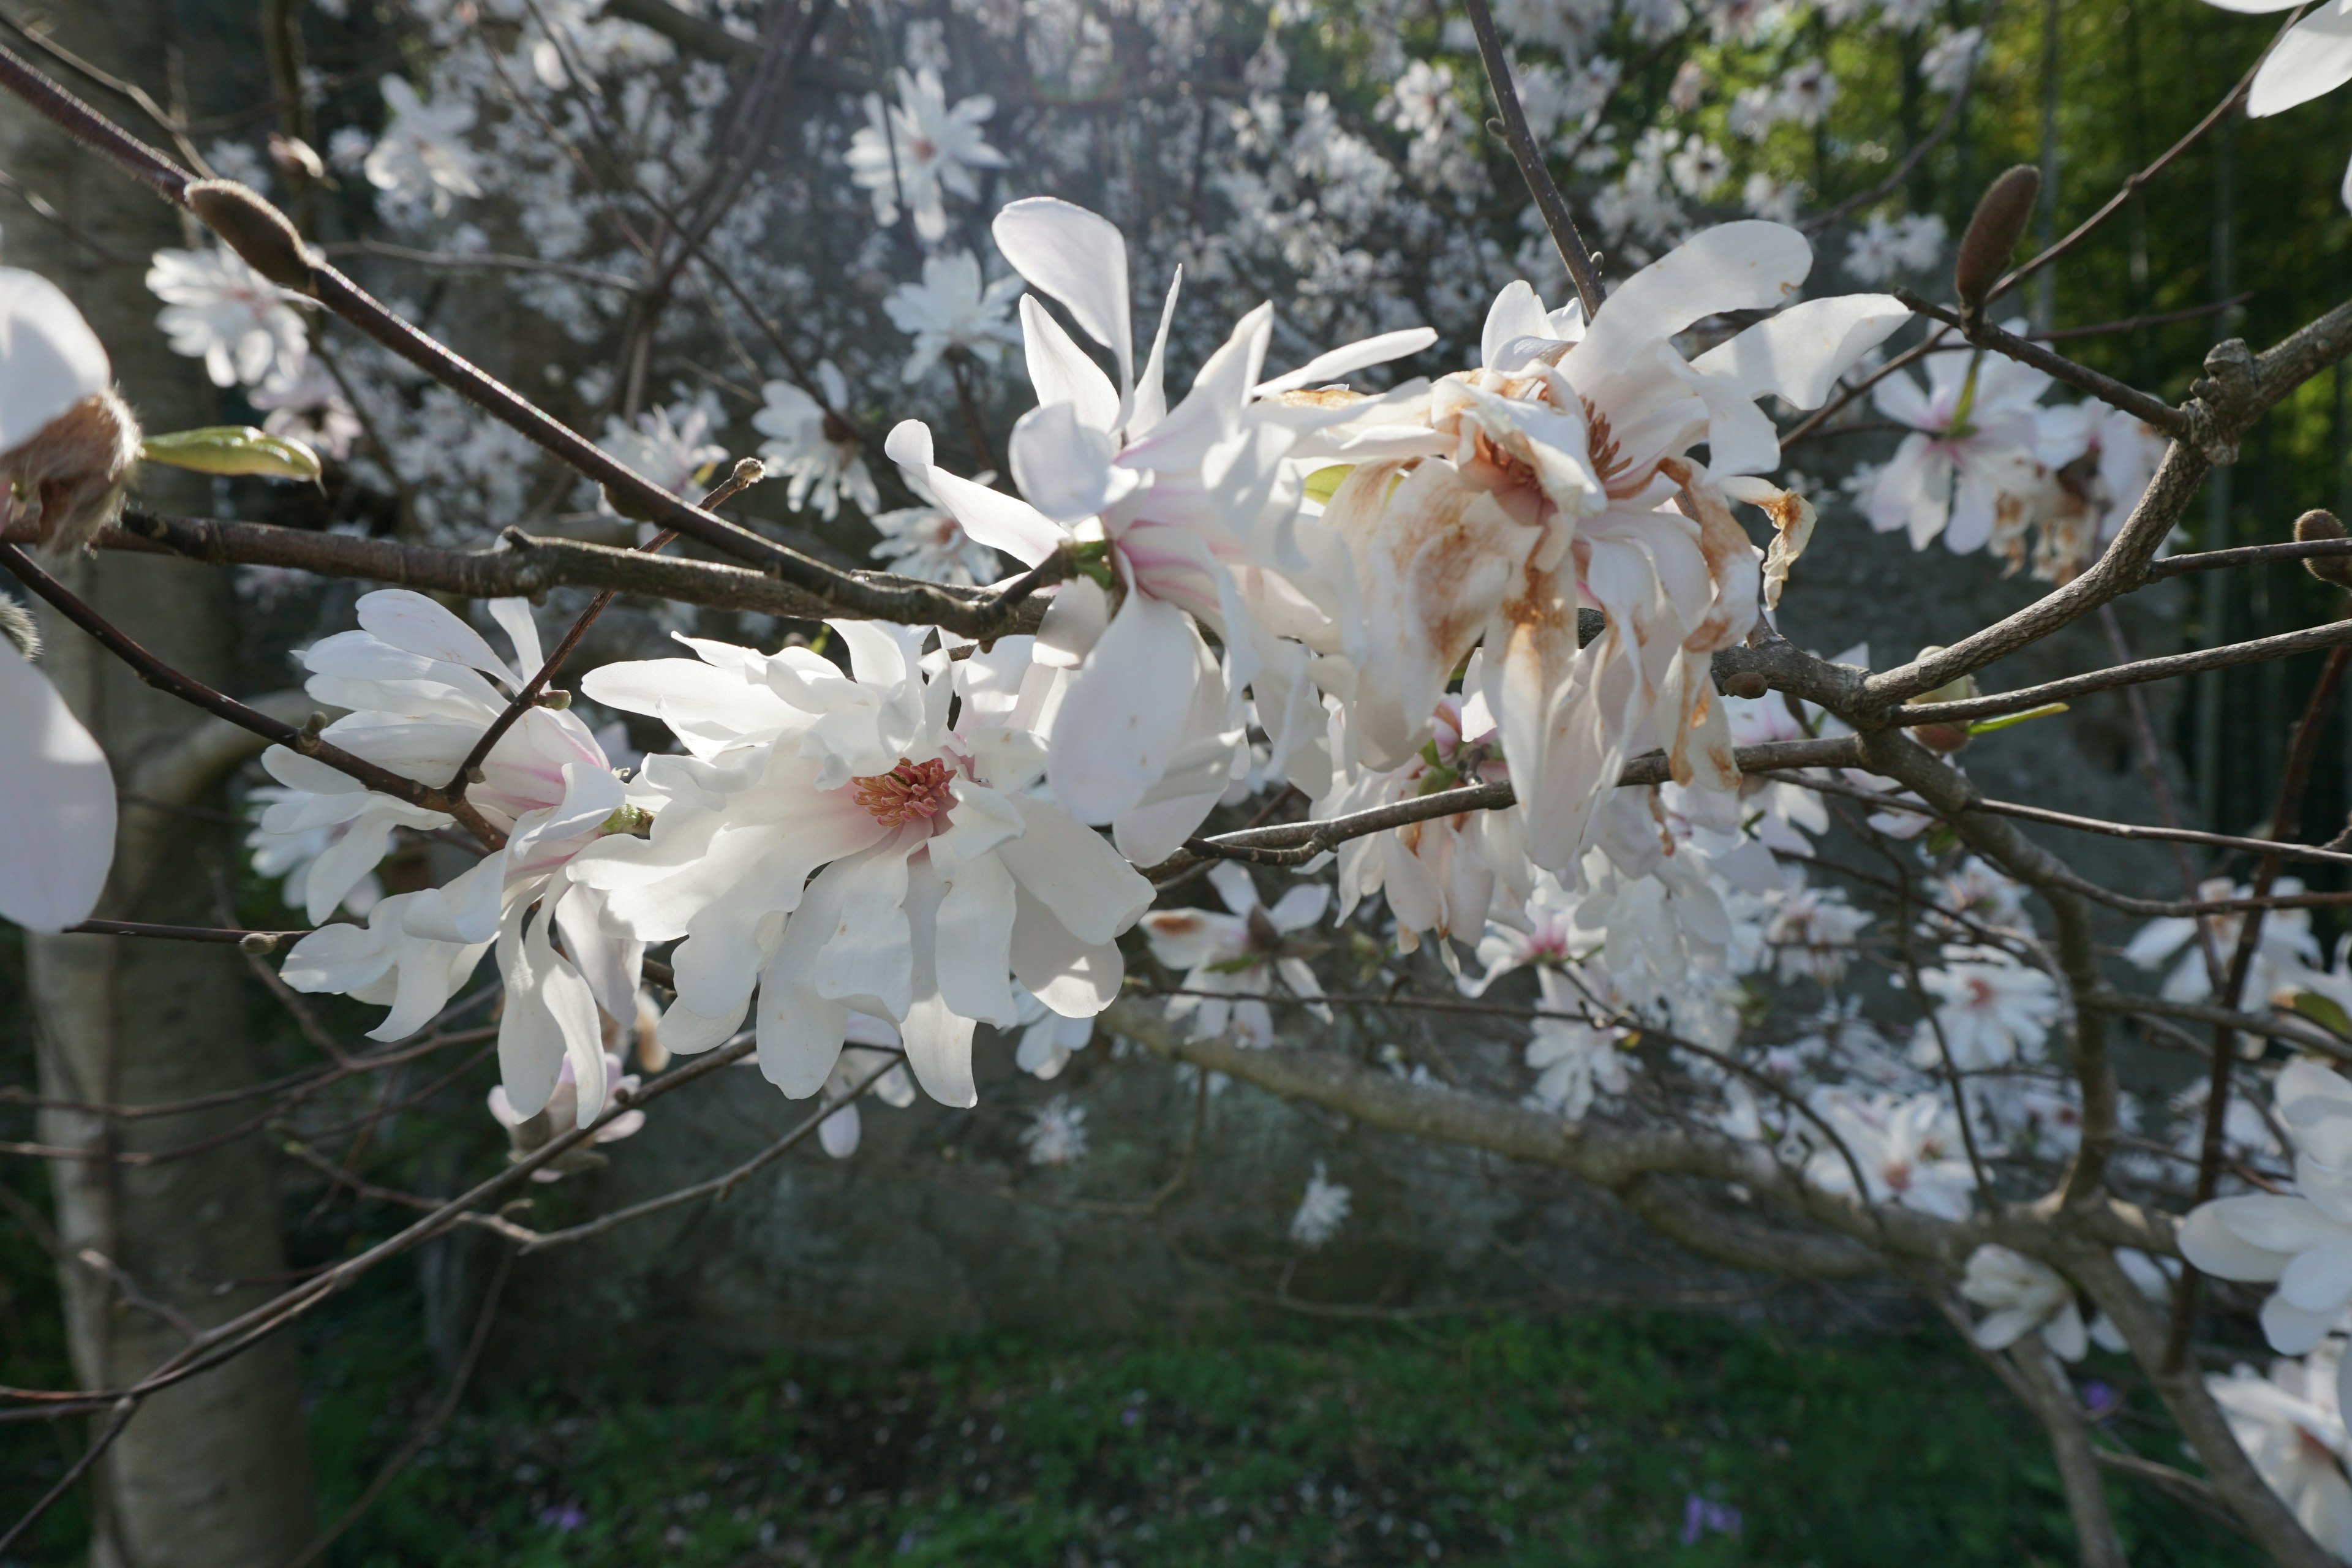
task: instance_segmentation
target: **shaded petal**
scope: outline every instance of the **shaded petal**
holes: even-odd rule
[[[56,931],[88,920],[105,886],[115,847],[116,795],[110,769],[100,746],[75,717],[50,682],[18,654],[14,643],[0,637],[0,915],[33,931]],[[12,395],[0,390],[0,404]]]

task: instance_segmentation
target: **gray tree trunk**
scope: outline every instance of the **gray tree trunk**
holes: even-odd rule
[[[278,1195],[267,1147],[249,1135],[187,1158],[136,1166],[104,1159],[59,1161],[52,1167],[68,1338],[77,1373],[86,1386],[121,1386],[184,1345],[186,1324],[215,1324],[267,1299],[285,1269]],[[144,1403],[96,1472],[93,1563],[104,1568],[278,1568],[306,1542],[316,1527],[295,1347],[283,1336]],[[55,936],[30,943],[43,1090],[54,1098],[126,1104],[179,1101],[255,1081],[237,953],[220,946]],[[0,170],[53,205],[62,223],[46,221],[13,199],[5,208],[5,261],[39,271],[68,289],[108,346],[123,392],[152,430],[216,422],[199,366],[167,352],[142,278],[153,248],[190,243],[169,208],[10,100],[0,101]],[[89,639],[49,618],[44,668],[109,752],[122,798],[118,860],[101,913],[170,923],[216,924],[211,872],[232,863],[235,837],[216,825],[162,807],[215,804],[222,775],[254,749],[192,709],[146,689]],[[153,650],[202,679],[224,683],[228,674],[232,605],[218,574],[171,562],[112,553],[69,568],[76,587]],[[164,98],[173,17],[168,0],[109,0],[53,10],[56,40],[87,59]],[[81,1113],[45,1112],[46,1142],[110,1153],[172,1149],[203,1142],[252,1113],[251,1101],[198,1114],[120,1122]],[[209,510],[205,493],[149,475],[146,492],[162,503]]]

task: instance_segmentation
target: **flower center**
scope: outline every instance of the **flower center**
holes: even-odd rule
[[[953,774],[946,763],[937,760],[918,763],[902,759],[893,769],[882,774],[852,778],[856,802],[885,827],[897,827],[914,818],[931,818],[955,805],[950,787]]]

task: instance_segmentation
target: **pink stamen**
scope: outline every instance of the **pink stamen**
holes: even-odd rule
[[[953,806],[952,774],[945,762],[936,760],[917,763],[903,759],[887,773],[852,778],[851,783],[857,804],[885,827],[897,827],[916,817],[929,818]]]

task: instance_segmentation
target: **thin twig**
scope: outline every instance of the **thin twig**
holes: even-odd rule
[[[1500,111],[1505,140],[1576,288],[1588,322],[1596,317],[1606,296],[1590,247],[1585,243],[1533,137],[1518,99],[1487,0],[1465,0],[1465,9],[1475,36],[1484,68]]]
[[[1894,296],[1911,310],[1958,331],[1972,343],[2030,366],[2112,405],[2179,439],[2190,435],[2189,415],[2162,400],[2043,347],[2029,338],[2011,333],[1988,321],[1966,320],[1958,312],[1929,301],[1908,288],[1897,287]]]

